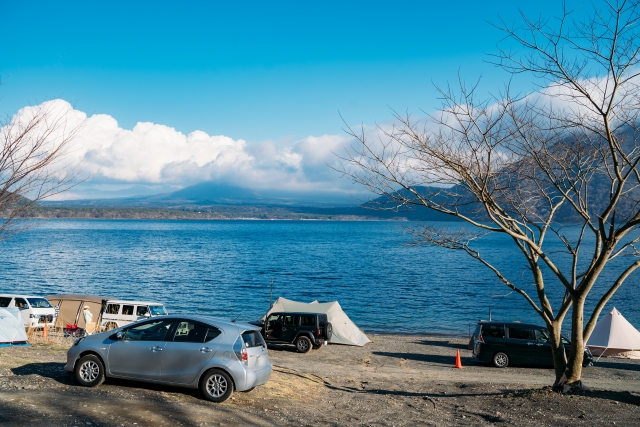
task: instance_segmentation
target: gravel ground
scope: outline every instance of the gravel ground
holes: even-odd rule
[[[36,343],[32,347],[0,348],[0,424],[32,427],[56,425],[73,426],[161,426],[165,425],[214,426],[290,426],[311,425],[334,426],[443,426],[464,425],[565,426],[640,425],[640,362],[617,359],[603,359],[593,367],[584,369],[583,380],[593,391],[570,395],[557,394],[544,388],[553,382],[553,369],[514,367],[498,369],[479,364],[472,359],[465,340],[414,336],[377,336],[370,336],[374,342],[363,347],[329,346],[302,356],[286,346],[269,347],[275,373],[267,384],[248,393],[235,393],[230,400],[222,404],[209,403],[199,398],[197,391],[121,380],[108,380],[98,388],[88,389],[77,386],[73,378],[63,370],[68,343]],[[455,350],[461,350],[463,369],[453,369]]]

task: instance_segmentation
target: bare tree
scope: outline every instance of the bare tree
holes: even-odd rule
[[[560,19],[532,21],[522,14],[523,26],[515,27],[503,23],[498,26],[521,51],[498,50],[493,62],[514,74],[529,73],[540,80],[540,91],[520,98],[511,95],[508,85],[504,93],[479,102],[475,86],[440,89],[444,108],[424,121],[398,115],[392,128],[379,127],[375,139],[363,131],[347,130],[358,142],[344,159],[343,173],[382,197],[368,206],[380,209],[395,209],[416,204],[464,221],[467,226],[454,229],[431,225],[410,229],[418,242],[464,252],[493,272],[500,281],[523,297],[549,327],[556,374],[555,386],[581,386],[583,349],[605,304],[640,265],[640,254],[635,245],[639,242],[640,206],[640,154],[638,118],[640,111],[638,64],[640,58],[639,9],[637,1],[623,1],[613,4],[608,2],[581,21],[572,20],[573,14],[565,9]],[[486,233],[503,234],[523,260],[531,276],[525,281],[495,266],[473,244]],[[600,276],[616,257],[629,261],[615,272],[617,279],[612,283],[601,283]],[[560,335],[564,318],[571,311],[571,350],[567,360]],[[584,324],[585,302],[594,297],[595,307]],[[549,250],[549,240],[561,241],[563,251]]]
[[[27,223],[19,217],[37,202],[54,195],[68,190],[79,182],[80,173],[77,162],[70,160],[71,143],[82,123],[71,126],[68,119],[68,111],[58,109],[53,101],[39,106],[26,108],[8,119],[0,128],[0,204],[0,210],[2,217],[0,224],[0,239],[9,233],[24,229]]]

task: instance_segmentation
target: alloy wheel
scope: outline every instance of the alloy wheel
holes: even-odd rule
[[[227,380],[221,375],[217,374],[210,377],[207,382],[206,387],[207,392],[212,396],[216,397],[220,397],[224,395],[227,391],[228,385]]]
[[[83,381],[87,382],[91,382],[96,380],[99,376],[100,368],[95,361],[90,360],[85,362],[81,366],[80,371],[80,375]]]

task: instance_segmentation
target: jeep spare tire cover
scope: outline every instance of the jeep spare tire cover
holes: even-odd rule
[[[332,325],[330,322],[326,322],[325,328],[326,330],[326,339],[328,342],[331,338],[332,334]]]

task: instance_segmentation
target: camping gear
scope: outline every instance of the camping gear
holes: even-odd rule
[[[22,317],[18,308],[0,308],[0,347],[23,345],[29,345]]]
[[[309,303],[298,302],[279,297],[275,302],[271,308],[265,315],[262,320],[266,319],[268,315],[274,312],[291,312],[314,313],[323,313],[327,315],[329,321],[333,327],[333,331],[329,343],[350,345],[363,346],[370,341],[366,335],[354,324],[342,309],[340,305],[337,301],[324,303],[320,303],[316,301]]]
[[[587,346],[593,354],[602,357],[615,357],[635,359],[640,359],[640,332],[620,314],[614,306],[612,311],[601,319],[596,325],[587,343]]]
[[[95,324],[99,325],[107,300],[111,300],[112,298],[93,295],[65,294],[61,295],[54,295],[45,297],[55,307],[57,314],[55,322],[55,327],[64,329],[65,334],[76,336],[80,336],[84,335],[85,331],[89,333],[98,332],[93,330],[95,325],[86,325],[84,317],[82,313],[84,306],[88,306],[95,319]]]

